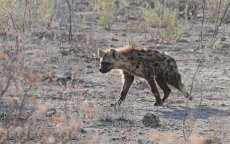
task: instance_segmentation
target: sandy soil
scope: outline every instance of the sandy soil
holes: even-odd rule
[[[50,107],[46,112],[30,118],[28,123],[32,125],[33,129],[31,142],[37,142],[43,138],[51,142],[54,138],[56,142],[64,142],[67,138],[69,143],[96,143],[105,144],[136,143],[140,144],[155,143],[184,143],[183,129],[183,125],[185,109],[187,109],[184,131],[187,136],[191,127],[192,131],[190,138],[191,143],[198,143],[204,140],[208,143],[230,143],[230,97],[229,93],[230,79],[230,38],[230,33],[229,24],[223,24],[220,29],[214,49],[203,49],[199,48],[199,33],[201,25],[201,19],[199,19],[186,23],[187,30],[183,35],[178,42],[171,44],[158,44],[154,39],[154,31],[151,27],[141,28],[147,24],[137,19],[133,21],[139,25],[139,31],[126,31],[127,21],[120,18],[113,23],[110,31],[106,30],[96,22],[98,18],[95,12],[89,9],[86,9],[81,12],[77,11],[73,13],[74,18],[73,33],[73,37],[76,47],[65,41],[65,37],[68,32],[68,27],[58,27],[66,19],[60,16],[62,21],[54,21],[51,27],[54,28],[50,32],[54,33],[54,40],[45,39],[41,40],[33,36],[27,46],[25,63],[34,71],[38,72],[45,76],[53,72],[60,77],[63,77],[65,73],[69,72],[74,73],[74,77],[77,81],[75,87],[69,86],[61,86],[54,82],[42,82],[39,88],[34,89],[33,93],[39,101]],[[118,100],[121,87],[122,87],[121,74],[118,70],[114,70],[106,74],[102,74],[98,71],[99,65],[99,61],[95,57],[99,48],[103,48],[109,46],[113,47],[122,46],[127,44],[133,40],[137,47],[147,47],[167,52],[176,59],[182,77],[182,81],[186,84],[187,89],[192,89],[192,95],[195,99],[188,103],[188,107],[186,108],[187,101],[181,93],[172,87],[172,92],[168,99],[163,106],[154,107],[154,97],[145,81],[137,77],[121,107],[116,110],[109,105]],[[160,125],[152,128],[143,126],[142,119],[146,113],[152,113],[159,117],[160,121]],[[205,23],[204,30],[204,42],[207,43],[211,40],[213,33],[208,30],[214,29],[213,23]],[[200,60],[204,55],[206,60],[200,64]],[[224,42],[220,40],[223,36],[227,38]],[[196,71],[197,73],[194,79],[193,86],[191,85]],[[61,28],[65,33],[61,34]]]

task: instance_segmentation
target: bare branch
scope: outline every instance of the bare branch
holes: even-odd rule
[[[52,14],[49,21],[46,29],[49,29],[51,24],[52,23],[55,12],[55,11],[57,8],[57,0],[55,0],[54,3],[53,13]]]
[[[192,124],[190,125],[190,129],[188,134],[186,137],[185,126],[186,120],[186,116],[188,112],[188,100],[187,100],[185,109],[184,113],[183,124],[183,136],[186,143],[191,134],[195,123],[197,119],[199,114],[199,110],[201,106],[203,99],[203,89],[202,91],[203,86],[201,86],[201,94],[199,104],[197,107],[196,115],[194,119]],[[220,27],[223,22],[225,16],[230,5],[230,3],[229,2],[225,9],[224,13],[219,23],[217,19],[217,23],[214,34],[211,41],[209,45],[209,48],[211,48],[214,44],[215,43],[218,32],[218,31]],[[206,47],[203,43],[203,31],[205,15],[205,0],[203,0],[202,12],[203,14],[202,23],[201,32],[200,30],[200,35],[201,45],[202,49],[208,48],[206,44]],[[196,77],[198,72],[201,67],[201,63],[202,65],[204,58],[205,60],[205,55],[203,55],[200,62],[199,63],[195,72],[194,76],[192,78],[190,93],[190,96],[193,90],[194,80],[195,82],[195,77]],[[219,15],[221,7],[221,0],[220,0],[219,4],[218,15]],[[209,79],[214,72],[213,72],[208,79]]]
[[[69,20],[69,41],[73,40],[72,39],[72,10],[71,5],[69,1],[70,0],[66,0],[68,6],[69,14],[68,12]],[[73,2],[72,1],[72,3],[73,3]]]
[[[23,18],[23,25],[22,23],[23,27],[22,31],[24,32],[25,30],[25,18],[27,10],[28,0],[25,0],[26,3],[25,6]]]
[[[186,121],[186,116],[188,112],[188,100],[187,100],[185,109],[183,119],[183,134],[184,140],[186,143],[189,138],[192,132],[192,128],[195,123],[196,120],[198,116],[198,112],[199,112],[198,110],[194,121],[190,129],[190,131],[188,135],[189,136],[186,136],[185,127],[186,123],[185,125]],[[202,15],[203,13],[202,21],[202,25],[200,35],[200,37],[202,49],[204,48],[203,39],[203,29],[204,25],[205,13],[205,0],[203,0],[202,9]],[[201,63],[203,62],[204,57],[204,55],[198,65],[194,75],[192,78],[190,93],[190,95],[192,94],[194,83],[196,77],[198,72],[201,67]],[[201,97],[198,107],[199,110],[200,105],[201,107],[202,99],[202,92],[201,95]]]
[[[10,71],[8,74],[8,76],[7,83],[5,87],[5,88],[2,89],[0,97],[1,99],[7,91],[11,83],[12,78],[11,73]]]
[[[228,10],[230,6],[230,2],[229,2],[226,7],[224,11],[223,16],[222,16],[220,21],[219,24],[217,22],[215,29],[214,34],[210,43],[209,48],[212,48],[215,43],[217,39],[217,36],[219,29],[223,22]],[[219,10],[220,8],[221,2],[219,5]]]

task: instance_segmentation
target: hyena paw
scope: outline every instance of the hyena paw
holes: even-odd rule
[[[191,96],[187,98],[189,99],[187,100],[193,100],[193,97]]]
[[[155,101],[154,106],[159,106],[163,105],[163,104],[162,100],[161,102],[156,102]]]
[[[114,107],[115,109],[119,107],[121,103],[121,101],[117,101],[119,102],[113,103],[112,102],[111,107]]]
[[[117,103],[118,102],[114,103],[111,103],[111,107],[116,107]]]

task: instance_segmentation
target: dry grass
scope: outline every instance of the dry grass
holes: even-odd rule
[[[94,6],[99,15],[100,19],[99,23],[105,27],[105,29],[110,29],[110,26],[112,23],[116,18],[116,9],[114,8],[114,4],[115,0],[95,0],[95,4]]]
[[[174,114],[171,110],[176,107],[176,116],[181,115],[180,111],[182,103],[177,102],[174,98],[170,98],[168,105],[159,108],[153,108],[152,97],[146,97],[150,92],[147,85],[140,89],[141,84],[134,85],[135,90],[130,90],[129,96],[121,109],[116,111],[109,104],[116,100],[120,82],[117,77],[112,78],[117,72],[106,75],[99,74],[97,70],[98,64],[98,58],[94,53],[99,48],[110,45],[121,45],[132,39],[136,39],[138,45],[148,46],[149,33],[146,33],[140,25],[141,21],[135,20],[122,23],[118,26],[125,27],[124,31],[120,30],[108,31],[101,29],[97,22],[92,20],[98,16],[86,15],[90,12],[75,11],[73,5],[73,41],[70,42],[62,36],[64,33],[68,34],[68,27],[62,26],[53,27],[52,29],[47,26],[55,11],[53,1],[34,1],[24,0],[11,2],[10,0],[0,0],[0,44],[0,143],[82,143],[135,143],[139,136],[144,137],[151,142],[166,143],[176,143],[181,142],[181,136],[171,132],[171,125],[163,125],[169,121],[177,123],[176,127],[182,134],[181,125],[181,120],[174,120],[167,117]],[[157,29],[157,35],[161,42],[168,42],[177,41],[185,28],[176,26],[178,21],[176,17],[173,9],[164,7],[161,3],[157,3],[156,9],[142,9],[146,22],[152,26],[148,29]],[[116,10],[114,7],[115,0],[96,0],[92,7],[95,7],[100,17],[100,23],[108,29],[116,18]],[[71,81],[66,82],[66,85],[61,85],[54,80],[41,81],[42,77],[57,71],[63,73],[67,71],[75,71],[75,75],[76,85],[72,85]],[[163,123],[161,127],[154,129],[143,127],[141,120],[144,113],[153,110],[162,114],[160,117],[162,121],[168,121]],[[220,82],[220,89],[213,89],[214,85],[218,85],[212,81],[213,85],[207,92],[212,91],[210,97],[218,99],[210,100],[212,105],[218,103],[220,98],[212,96],[217,94],[219,90],[223,91],[221,74],[213,79]],[[202,143],[209,140],[204,136],[192,136],[187,142],[196,143]],[[50,31],[54,30],[54,40],[44,38],[45,30]],[[62,17],[58,15],[55,20],[54,25],[59,25],[58,21],[65,22],[66,14]],[[128,7],[129,2],[125,0],[121,1],[124,8]],[[62,48],[66,48],[69,53],[62,55]],[[217,134],[213,139],[213,142],[218,142]],[[37,35],[33,41],[34,35],[38,34],[41,30],[43,35]],[[177,51],[175,53],[183,58],[183,54]],[[146,40],[141,36],[142,32],[146,34]],[[152,132],[159,129],[168,132]],[[63,3],[66,4],[65,0],[59,6],[63,8]],[[190,75],[191,66],[187,66]],[[76,22],[81,20],[81,15],[84,22]],[[33,42],[41,40],[38,44]],[[113,42],[112,38],[118,38]],[[213,110],[214,114],[219,112]],[[223,59],[221,64],[225,64]],[[177,105],[172,108],[171,105]],[[92,13],[96,15],[92,9]],[[209,71],[212,69],[204,69]],[[225,106],[228,106],[227,101]]]
[[[207,0],[207,6],[209,10],[210,14],[210,21],[214,22],[215,23],[219,20],[224,12],[226,6],[229,5],[229,1],[227,0]],[[230,16],[229,14],[230,10],[228,10],[225,20],[226,21],[230,22]]]
[[[184,31],[184,27],[182,25],[178,25],[177,20],[177,11],[172,8],[167,7],[162,4],[158,1],[155,1],[155,5],[154,9],[147,8],[143,8],[142,10],[144,19],[146,22],[147,23],[153,27],[157,28],[157,36],[160,42],[174,42],[179,39],[181,35]]]

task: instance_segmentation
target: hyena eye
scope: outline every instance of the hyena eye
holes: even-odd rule
[[[107,62],[103,62],[100,64],[105,65],[111,65],[111,63]]]

